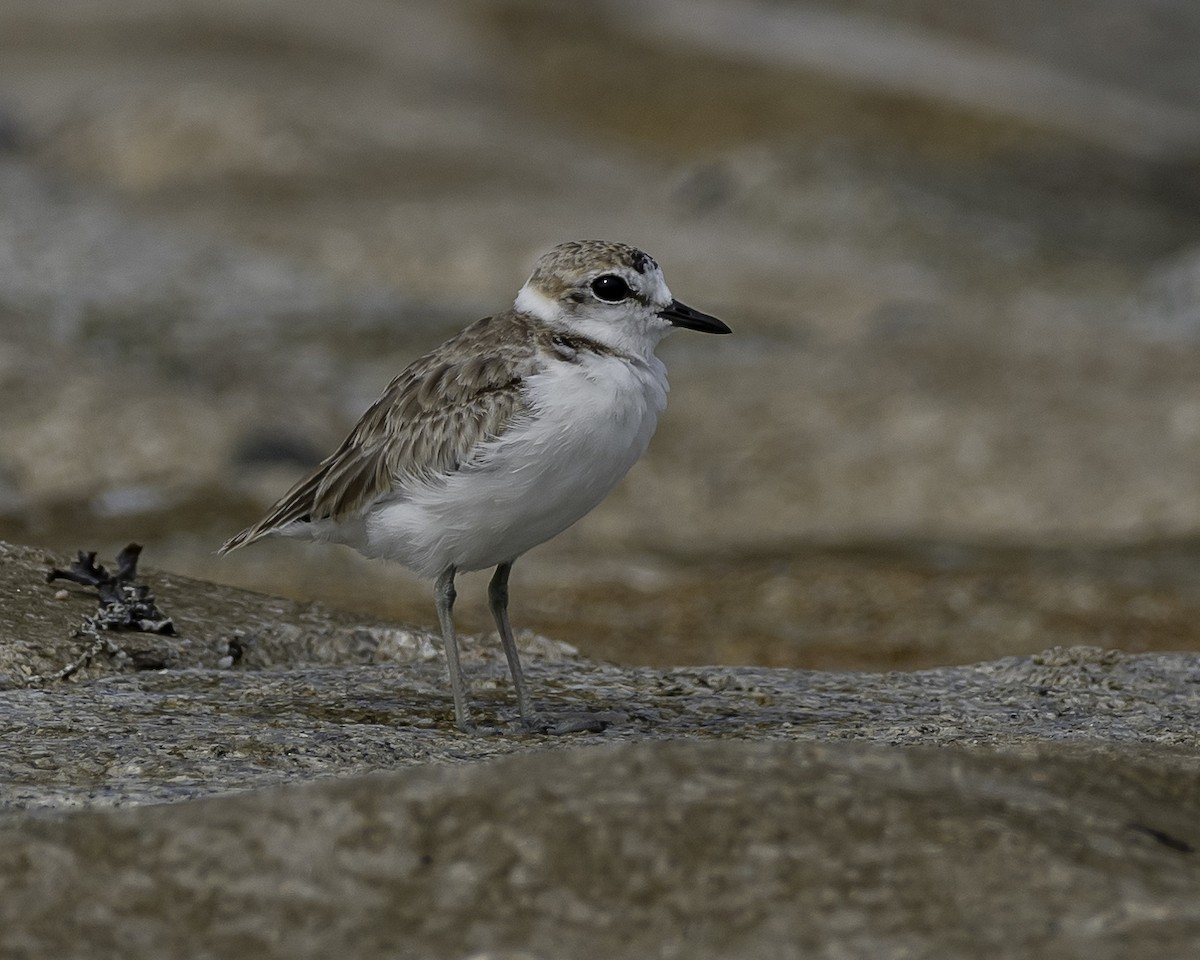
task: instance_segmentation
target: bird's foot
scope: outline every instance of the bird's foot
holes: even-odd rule
[[[556,736],[584,733],[598,733],[603,731],[616,719],[613,713],[595,713],[584,711],[571,711],[549,715],[529,711],[520,718],[506,723],[502,721],[495,724],[478,723],[469,717],[456,720],[457,729],[466,736],[481,737],[510,735],[515,732],[519,733]]]
[[[470,719],[467,723],[457,722],[456,726],[459,732],[468,737],[485,737],[500,736],[511,733],[511,728],[498,724],[478,723]]]
[[[610,716],[582,711],[575,711],[552,716],[530,714],[522,718],[522,725],[526,732],[555,736],[582,733],[600,733],[612,722]]]

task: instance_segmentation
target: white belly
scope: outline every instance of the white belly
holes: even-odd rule
[[[563,531],[596,506],[645,452],[667,399],[666,370],[657,358],[634,365],[615,358],[582,355],[579,363],[556,362],[528,381],[529,418],[489,445],[480,461],[439,482],[412,487],[399,499],[379,504],[368,512],[363,525],[345,540],[366,554],[396,560],[424,576],[433,577],[452,565],[465,572],[507,562]]]

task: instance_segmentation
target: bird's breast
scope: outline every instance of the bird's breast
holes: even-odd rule
[[[596,506],[645,452],[667,398],[666,373],[660,362],[631,364],[619,358],[580,354],[577,361],[556,360],[525,380],[526,411],[500,436],[484,443],[469,462],[441,482],[417,485],[398,501],[381,505],[368,517],[365,553],[393,558],[431,577],[452,564],[464,572],[510,560],[561,532]]]
[[[487,445],[481,459],[450,482],[486,496],[492,520],[522,528],[536,543],[557,533],[595,507],[645,452],[666,402],[667,383],[661,363],[632,364],[618,358],[587,356],[576,362],[552,362],[525,382],[527,414],[500,438]]]
[[[566,451],[592,463],[599,460],[627,461],[622,474],[644,453],[666,403],[668,386],[663,365],[652,355],[649,362],[633,362],[617,357],[583,354],[575,360],[552,363],[526,381],[526,397],[531,415],[530,426],[539,444],[565,447]]]

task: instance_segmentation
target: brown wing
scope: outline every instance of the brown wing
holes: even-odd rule
[[[366,412],[338,450],[280,499],[263,520],[233,537],[219,549],[223,553],[252,542],[294,522],[341,521],[355,517],[369,504],[402,490],[407,482],[435,479],[453,472],[470,460],[479,443],[500,436],[510,423],[526,409],[521,387],[524,379],[536,368],[535,340],[522,316],[510,313],[478,321],[431,353],[407,367]]]

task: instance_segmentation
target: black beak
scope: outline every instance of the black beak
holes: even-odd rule
[[[733,331],[721,320],[693,309],[677,300],[673,300],[670,306],[659,312],[659,316],[668,320],[675,326],[713,334],[728,334]]]

